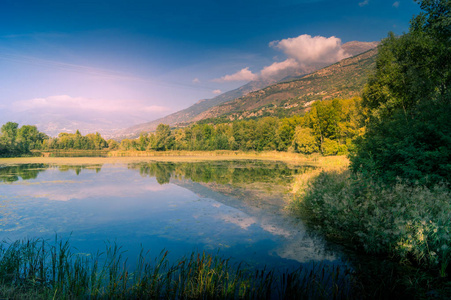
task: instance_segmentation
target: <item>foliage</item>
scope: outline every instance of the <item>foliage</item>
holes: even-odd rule
[[[348,148],[352,148],[353,140],[360,134],[361,128],[359,124],[359,118],[358,113],[360,109],[360,98],[351,98],[353,99],[317,101],[313,104],[312,108],[304,117],[304,122],[302,126],[311,129],[307,131],[300,131],[301,137],[307,141],[312,145],[307,152],[302,152],[302,147],[300,148],[295,145],[299,152],[307,154],[313,150],[318,151],[324,155],[346,154]],[[312,136],[316,142],[314,146],[312,144]],[[295,143],[299,144],[295,139]]]
[[[409,32],[399,37],[390,34],[380,45],[376,72],[369,80],[364,91],[362,104],[366,110],[366,133],[357,143],[355,155],[351,158],[353,170],[374,176],[385,182],[395,183],[398,176],[413,183],[417,181],[431,186],[441,181],[451,182],[451,123],[449,119],[451,112],[451,46],[451,4],[449,0],[419,1],[423,12],[412,20]]]
[[[318,140],[313,136],[313,131],[309,128],[298,126],[296,129],[293,141],[294,150],[297,152],[307,154],[311,154],[319,151],[319,148],[316,141]]]
[[[243,268],[243,264],[236,265],[218,255],[196,252],[181,258],[175,264],[170,264],[167,258],[168,252],[163,250],[154,260],[150,257],[149,252],[141,251],[134,270],[130,270],[124,255],[125,251],[119,245],[107,243],[105,252],[87,256],[74,253],[68,241],[56,240],[52,243],[41,239],[34,239],[8,243],[4,242],[0,245],[0,296],[5,298],[62,299],[213,299],[337,299],[358,298],[358,290],[353,290],[354,280],[349,269],[342,270],[338,267],[317,266],[310,270],[299,269],[295,271],[277,272],[269,270],[251,270]]]
[[[109,147],[109,145],[103,138],[99,133],[92,134],[88,134],[84,136],[77,130],[75,134],[67,133],[60,133],[57,138],[53,138],[49,139],[48,143],[44,145],[44,149],[67,150],[101,150]]]
[[[356,242],[369,253],[395,254],[402,262],[413,262],[425,268],[436,270],[441,276],[445,276],[451,269],[451,225],[449,221],[451,217],[451,194],[448,186],[439,184],[429,188],[419,185],[410,186],[400,180],[393,186],[381,185],[368,178],[360,176],[351,179],[348,171],[323,172],[310,182],[299,205],[311,211],[324,232]]]
[[[265,151],[295,151],[299,153],[308,154],[319,152],[325,155],[347,154],[347,148],[352,148],[353,139],[360,133],[357,120],[360,98],[340,99],[322,101],[314,104],[312,110],[302,117],[296,115],[288,118],[264,117],[259,119],[243,120],[217,124],[198,123],[182,128],[171,129],[168,125],[160,124],[155,133],[147,134],[142,133],[138,139],[132,140],[126,139],[121,141],[119,149],[127,151],[134,150],[154,150],[158,151],[175,150],[205,151],[218,150]]]
[[[29,154],[30,150],[37,149],[42,149],[45,142],[49,138],[43,133],[39,132],[35,126],[25,125],[19,128],[19,124],[12,122],[8,122],[1,127],[0,142],[0,157],[18,156],[25,154]]]

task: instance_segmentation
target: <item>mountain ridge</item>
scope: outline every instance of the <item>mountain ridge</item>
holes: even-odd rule
[[[347,98],[358,96],[365,83],[368,76],[371,71],[375,66],[375,59],[377,52],[376,48],[365,52],[359,55],[348,58],[314,72],[293,80],[280,82],[236,99],[211,108],[195,117],[192,121],[197,122],[202,120],[222,118],[229,121],[269,115],[287,116],[304,112],[315,100],[325,100],[333,98]]]
[[[288,77],[286,77],[278,81],[267,79],[261,79],[258,81],[252,81],[236,89],[224,93],[216,97],[209,99],[204,99],[200,100],[191,106],[182,110],[152,121],[136,125],[117,132],[119,136],[132,136],[144,132],[154,131],[159,124],[162,123],[174,126],[204,119],[205,112],[210,111],[216,107],[247,95],[251,93],[265,88],[272,85],[302,78],[310,74],[300,74],[298,73]],[[360,54],[375,48],[380,42],[366,42],[352,41],[341,45],[345,52],[353,57]]]

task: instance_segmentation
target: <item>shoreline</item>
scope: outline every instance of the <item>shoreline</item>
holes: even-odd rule
[[[293,165],[310,165],[325,168],[339,168],[348,166],[350,160],[345,156],[334,156],[306,155],[293,153],[270,151],[272,152],[253,152],[231,151],[226,150],[222,151],[214,150],[216,151],[166,151],[162,152],[152,151],[110,151],[106,157],[52,157],[48,156],[38,157],[26,157],[0,158],[0,165],[12,165],[37,163],[60,164],[70,165],[85,164],[104,164],[127,163],[151,161],[173,162],[222,161],[245,160],[278,161]],[[57,152],[55,153],[65,154],[76,153],[72,151]],[[78,154],[84,151],[77,151]],[[93,151],[86,151],[86,153],[91,152]]]

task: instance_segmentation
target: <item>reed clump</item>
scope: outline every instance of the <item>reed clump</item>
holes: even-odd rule
[[[244,263],[236,264],[217,255],[213,255],[203,252],[194,252],[172,264],[167,259],[168,252],[163,250],[157,258],[152,259],[149,252],[142,250],[137,260],[137,265],[132,269],[124,255],[125,251],[115,243],[106,243],[105,251],[90,255],[78,253],[70,246],[70,242],[56,239],[52,242],[41,239],[13,241],[0,244],[0,297],[10,299],[228,299],[331,299],[358,298],[351,271],[323,265],[318,265],[312,269],[280,272],[273,270],[254,270],[244,267]]]

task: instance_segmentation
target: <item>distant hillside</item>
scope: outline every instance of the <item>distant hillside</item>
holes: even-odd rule
[[[139,124],[121,131],[117,134],[127,136],[139,135],[140,132],[145,132],[154,131],[160,123],[172,125],[189,122],[194,118],[203,112],[215,106],[240,97],[250,92],[258,90],[265,87],[274,82],[275,81],[266,81],[261,80],[250,82],[234,90],[222,94],[211,99],[201,100],[189,107],[185,109],[156,120],[147,123]]]
[[[117,135],[124,137],[133,137],[139,135],[140,132],[145,132],[154,131],[160,123],[172,125],[181,125],[195,121],[202,120],[206,118],[212,118],[216,115],[222,115],[227,112],[222,105],[236,99],[247,95],[252,92],[258,91],[263,88],[275,83],[283,78],[276,79],[272,79],[260,80],[250,82],[234,90],[222,94],[214,98],[210,99],[200,100],[195,104],[185,109],[156,120],[134,126],[118,132]],[[353,41],[341,45],[345,52],[352,56],[375,48],[379,42],[363,42]],[[290,80],[302,78],[305,74],[296,71],[292,75],[283,79],[284,82]],[[294,98],[296,93],[286,94],[289,95],[293,94]],[[282,96],[279,92],[278,96]],[[269,102],[266,104],[270,104],[270,98]]]
[[[366,81],[369,74],[375,67],[375,60],[378,49],[372,49],[360,55],[343,60],[330,66],[317,71],[294,80],[281,82],[251,93],[239,98],[211,108],[196,116],[192,121],[197,121],[220,118],[224,120],[233,120],[267,116],[286,116],[301,113],[307,109],[314,101],[335,98],[347,98],[359,95]]]

